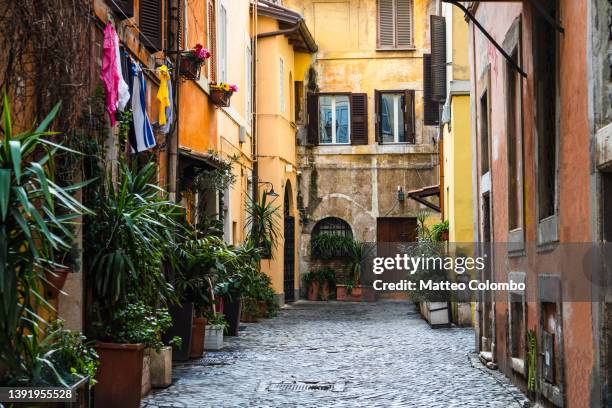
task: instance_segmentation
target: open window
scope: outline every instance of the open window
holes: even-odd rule
[[[375,95],[376,101],[376,135],[378,143],[415,143],[414,90],[404,90],[402,91],[376,91]]]
[[[308,118],[308,144],[313,145],[362,145],[368,143],[367,120],[367,95],[359,93],[354,94],[346,93],[326,94],[309,93],[307,102]]]

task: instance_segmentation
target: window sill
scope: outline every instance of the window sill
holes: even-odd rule
[[[378,52],[404,52],[415,51],[418,49],[414,46],[410,47],[394,48],[382,48],[378,47],[375,49],[377,53]]]
[[[555,244],[558,240],[558,216],[555,214],[539,221],[537,226],[538,240],[538,246],[550,246]]]
[[[511,362],[512,370],[522,375],[523,376],[525,376],[525,364],[524,359],[519,358],[515,357],[511,357]]]
[[[323,143],[319,142],[318,146],[351,146],[351,143]]]
[[[414,145],[417,143],[411,142],[378,142],[378,144],[383,145]]]

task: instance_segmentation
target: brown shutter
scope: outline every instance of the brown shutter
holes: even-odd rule
[[[318,132],[319,126],[319,108],[318,99],[319,97],[317,93],[307,93],[307,145],[317,145],[319,140],[319,136]]]
[[[127,18],[130,18],[134,16],[134,7],[133,0],[107,0],[107,3],[111,8],[115,14],[118,20],[123,20]]]
[[[210,70],[209,74],[209,78],[212,82],[216,82],[216,63],[217,59],[216,32],[216,22],[215,3],[211,0],[208,6],[208,13],[209,29],[210,37],[209,42],[210,46],[210,50],[211,55],[209,59]]]
[[[413,0],[396,0],[396,21],[395,25],[396,33],[396,46],[400,48],[412,47],[413,44],[412,9]]]
[[[379,91],[375,91],[375,97],[374,95],[375,101],[375,138],[378,144],[382,143],[381,126],[381,114],[380,110],[381,102],[381,94]]]
[[[350,100],[351,122],[351,144],[356,145],[367,145],[368,143],[367,107],[367,94],[363,93],[357,93],[355,94],[351,94]]]
[[[394,10],[394,0],[378,0],[378,46],[381,48],[392,48],[395,46],[394,31],[394,19],[395,15]]]
[[[431,54],[423,54],[423,77],[424,119],[424,125],[429,126],[434,126],[439,125],[439,103],[433,100],[432,89]]]
[[[431,61],[432,95],[432,99],[441,102],[445,101],[446,97],[446,31],[445,18],[440,16],[431,15],[430,25],[431,45]]]
[[[415,143],[415,130],[416,126],[415,121],[415,90],[406,90],[404,93],[404,123],[406,138],[407,143]]]
[[[146,48],[153,52],[162,50],[162,7],[161,0],[140,0],[139,5],[139,27],[141,34],[140,41]]]

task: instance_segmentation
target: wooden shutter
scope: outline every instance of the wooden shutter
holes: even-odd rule
[[[415,144],[415,104],[415,90],[405,90],[404,93],[404,129],[406,136],[406,142]]]
[[[430,17],[431,53],[431,69],[432,91],[432,99],[440,102],[444,102],[446,98],[446,29],[445,18],[440,16],[432,15]]]
[[[140,0],[139,7],[139,27],[141,34],[140,41],[146,48],[153,52],[162,50],[162,0]]]
[[[413,47],[413,38],[412,15],[413,13],[412,8],[413,0],[396,0],[396,17],[395,21],[396,43],[396,47],[400,48]]]
[[[319,106],[318,101],[319,95],[316,93],[307,93],[307,144],[312,145],[317,145],[319,140],[319,136],[318,132],[319,126]]]
[[[367,145],[368,143],[367,109],[367,94],[363,93],[357,93],[355,94],[351,94],[350,98],[351,130],[351,145]]]
[[[209,50],[211,54],[209,60],[209,64],[210,68],[209,77],[212,82],[216,82],[217,80],[216,68],[217,56],[217,48],[216,43],[217,39],[216,32],[216,21],[215,4],[213,0],[208,2],[208,12],[209,34],[210,35],[209,42]]]
[[[431,65],[431,54],[423,54],[423,68],[424,112],[424,125],[431,126],[439,125],[440,112],[439,109],[439,103],[433,100],[432,78]]]
[[[382,143],[381,124],[381,110],[380,112],[381,104],[381,92],[376,90],[374,98],[375,98],[375,136],[376,142],[380,144]]]
[[[130,18],[134,16],[134,7],[133,0],[107,0],[107,3],[111,8],[115,14],[118,20],[123,20],[127,18]]]
[[[378,46],[381,48],[393,48],[395,45],[395,28],[394,19],[395,15],[394,10],[394,0],[378,0]]]

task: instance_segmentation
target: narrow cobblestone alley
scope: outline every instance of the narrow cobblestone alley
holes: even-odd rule
[[[173,385],[150,395],[143,402],[143,407],[262,407],[295,406],[325,407],[330,406],[365,407],[520,407],[528,400],[501,375],[482,366],[473,352],[474,334],[471,329],[456,328],[432,330],[419,316],[412,304],[402,302],[350,303],[301,301],[281,310],[278,317],[255,324],[243,324],[239,337],[226,337],[225,348],[220,352],[207,352],[203,358],[175,367]],[[301,391],[276,391],[277,384],[294,382],[321,382],[323,387],[334,382],[333,390]]]

